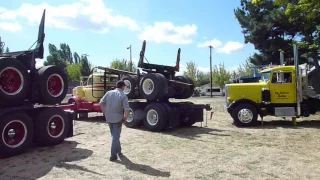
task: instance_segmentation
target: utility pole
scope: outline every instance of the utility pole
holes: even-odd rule
[[[128,48],[127,46],[127,49],[130,49],[130,58],[129,67],[129,71],[132,71],[132,51],[131,44]]]
[[[211,89],[210,87],[211,98],[212,96],[212,48],[213,48],[210,44],[209,49],[210,47],[210,85]]]

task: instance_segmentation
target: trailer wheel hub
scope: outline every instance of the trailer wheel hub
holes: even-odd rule
[[[129,110],[129,115],[126,121],[128,122],[132,122],[134,118],[134,114],[131,108]]]
[[[8,132],[8,137],[13,138],[15,135],[15,130],[14,129],[10,129]]]
[[[149,78],[147,79],[145,79],[142,86],[143,92],[148,95],[150,95],[154,90],[154,82]]]
[[[147,113],[147,120],[149,124],[153,126],[157,124],[158,120],[158,113],[154,110],[149,110]]]
[[[18,147],[22,144],[23,144],[26,139],[27,135],[27,130],[26,126],[22,121],[18,120],[14,120],[7,123],[7,124],[4,128],[3,132],[2,133],[2,140],[7,147],[14,148]]]
[[[128,80],[124,80],[125,85],[124,92],[125,94],[129,94],[131,91],[131,82]]]
[[[48,129],[47,127],[48,133],[49,135],[54,138],[58,138],[59,137],[63,134],[65,126],[64,121],[62,117],[58,115],[54,115],[56,116],[51,117],[48,123]]]
[[[253,118],[253,113],[248,109],[241,109],[238,113],[238,118],[241,122],[245,123],[249,123]]]
[[[51,124],[51,129],[56,129],[56,125],[53,121]]]
[[[23,88],[24,80],[23,76],[20,71],[15,68],[11,67],[7,67],[0,72],[0,89],[7,95],[15,95],[19,93],[22,89]]]
[[[48,79],[47,83],[47,87],[48,91],[51,96],[56,97],[60,96],[63,92],[64,86],[64,82],[61,76],[57,74],[52,74]]]

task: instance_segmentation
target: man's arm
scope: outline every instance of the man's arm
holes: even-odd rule
[[[122,104],[124,111],[124,116],[123,121],[126,121],[129,115],[129,107],[130,109],[128,99],[126,95],[124,99],[123,97]]]
[[[107,98],[108,91],[101,99],[99,103],[101,110],[103,113],[104,115],[105,113],[105,106]]]

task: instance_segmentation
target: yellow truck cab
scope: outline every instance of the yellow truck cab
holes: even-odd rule
[[[104,87],[104,73],[103,73],[96,72],[88,76],[87,80],[80,86],[75,87],[73,90],[72,94],[73,96],[77,96],[79,98],[83,98],[85,101],[96,102],[103,96],[105,92],[103,91]],[[115,88],[115,84],[118,79],[118,75],[114,75],[108,74],[106,77],[106,83],[107,89],[110,89]]]
[[[287,66],[283,65],[267,67],[261,71],[262,75],[258,83],[239,83],[227,84],[225,88],[225,93],[226,109],[233,119],[236,126],[248,126],[255,125],[258,123],[257,119],[259,114],[262,120],[264,116],[289,117],[293,118],[300,117],[301,114],[306,117],[317,112],[319,109],[319,96],[310,97],[309,94],[310,90],[308,85],[307,74],[306,72],[304,76],[298,63],[297,53],[295,53],[295,66]],[[297,47],[293,48],[297,52]]]

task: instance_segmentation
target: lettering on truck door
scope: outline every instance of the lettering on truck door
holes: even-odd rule
[[[275,104],[282,103],[280,104],[295,103],[296,101],[296,91],[295,82],[293,77],[294,77],[292,72],[284,72],[284,82],[277,82],[277,72],[273,72],[270,85],[271,101],[271,103]]]

